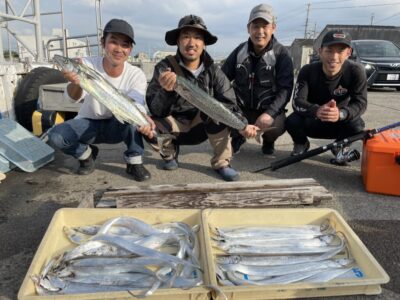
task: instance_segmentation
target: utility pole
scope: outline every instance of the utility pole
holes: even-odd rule
[[[95,2],[96,20],[96,29],[98,44],[98,55],[101,56],[102,56],[101,38],[102,34],[102,25],[101,6],[101,0],[96,0]]]
[[[304,39],[308,38],[307,37],[307,32],[308,28],[309,16],[311,3],[308,3],[307,5],[307,9],[306,22],[305,24]]]
[[[63,0],[60,0],[61,18],[62,36],[63,39],[62,42],[63,56],[68,57],[67,43],[66,36],[66,32],[64,18]],[[48,60],[50,60],[50,57],[47,57]]]
[[[312,38],[315,39],[316,35],[316,31],[317,25],[318,24],[314,23],[314,27],[313,34]]]
[[[41,22],[40,5],[40,1],[38,0],[34,0],[33,2],[34,22],[35,20],[34,28],[35,26],[36,46],[36,50],[37,54],[36,58],[38,62],[43,62],[44,58],[44,55],[42,45],[42,41]]]
[[[373,25],[374,17],[374,13],[372,13],[371,16],[371,21],[370,25]]]

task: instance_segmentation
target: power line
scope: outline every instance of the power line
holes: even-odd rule
[[[400,15],[400,11],[399,13],[394,14],[388,17],[383,19],[376,22],[375,23],[375,24],[380,23],[381,23],[396,16],[399,16]]]
[[[277,20],[279,21],[277,22],[283,22],[281,21],[289,18],[293,15],[295,14],[299,14],[299,13],[304,11],[304,7],[301,7],[301,8],[294,10],[281,16],[278,16]]]
[[[364,5],[351,6],[343,7],[332,7],[316,8],[313,9],[317,10],[325,10],[330,9],[328,10],[335,9],[346,9],[357,8],[374,7],[387,6],[391,6],[395,5],[400,4],[400,2],[395,2],[393,3],[378,4]]]
[[[321,4],[336,3],[341,2],[345,2],[354,1],[352,0],[340,0],[336,1],[322,1],[312,2],[313,5],[318,4],[316,5]]]

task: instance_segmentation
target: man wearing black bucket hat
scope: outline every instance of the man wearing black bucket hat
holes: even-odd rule
[[[173,133],[177,139],[164,140],[160,153],[164,161],[163,169],[174,170],[178,168],[179,145],[192,145],[199,144],[208,138],[213,149],[214,154],[211,160],[211,164],[214,170],[226,181],[235,181],[239,179],[239,174],[230,165],[232,154],[230,135],[230,128],[223,124],[215,122],[179,95],[174,90],[177,74],[194,83],[224,105],[239,117],[243,118],[237,106],[234,92],[230,85],[229,81],[221,70],[214,64],[212,59],[206,51],[205,46],[214,44],[218,38],[209,32],[202,18],[194,15],[189,15],[180,19],[179,23],[177,28],[166,32],[165,40],[168,45],[178,45],[177,55],[167,57],[156,65],[153,77],[148,87],[146,97],[147,104],[158,129],[163,133]],[[254,137],[258,128],[248,124],[241,132],[245,137]]]
[[[123,142],[128,146],[124,154],[124,158],[127,164],[126,171],[135,181],[142,181],[150,179],[151,175],[141,162],[144,151],[142,136],[152,137],[152,131],[155,126],[153,121],[147,116],[150,125],[139,128],[131,124],[122,123],[116,119],[112,112],[81,88],[77,74],[73,72],[63,71],[65,78],[70,82],[64,94],[65,98],[75,102],[84,100],[76,118],[69,120],[54,127],[49,133],[50,143],[65,153],[78,159],[80,165],[77,172],[80,175],[89,175],[95,170],[95,162],[99,150],[94,144],[104,143],[111,144]],[[124,20],[112,19],[104,27],[101,45],[104,51],[104,56],[94,57],[89,57],[82,59],[82,63],[97,71],[116,88],[136,102],[141,110],[146,114],[144,97],[147,83],[144,73],[137,67],[130,65],[127,61],[135,43],[133,27]]]
[[[259,4],[252,9],[247,24],[249,39],[234,49],[225,62],[222,69],[234,85],[238,103],[249,123],[258,126],[263,132],[263,138],[262,153],[267,154],[273,154],[275,140],[285,132],[285,108],[290,99],[293,87],[293,65],[291,57],[285,47],[278,42],[274,35],[276,24],[275,16],[272,7],[266,4]],[[239,152],[239,148],[245,141],[244,137],[232,130],[232,146],[235,153]]]
[[[349,33],[339,30],[333,30],[326,33],[323,38],[319,52],[320,61],[305,66],[300,70],[295,87],[293,98],[293,112],[286,121],[287,130],[294,142],[293,155],[300,155],[309,149],[310,145],[307,137],[340,140],[358,133],[364,129],[365,125],[361,117],[367,107],[367,82],[365,72],[362,65],[348,59],[352,52],[351,45],[351,37]],[[333,153],[337,157],[330,162],[337,164],[345,164],[344,159],[337,159],[350,149],[334,149]]]

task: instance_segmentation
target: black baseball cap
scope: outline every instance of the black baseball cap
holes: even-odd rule
[[[179,23],[177,28],[166,32],[165,36],[165,40],[167,44],[172,46],[177,45],[177,41],[181,30],[184,28],[194,28],[198,29],[203,32],[204,36],[204,41],[205,45],[210,45],[215,44],[218,38],[210,33],[207,28],[202,18],[195,15],[187,15],[180,19]]]
[[[343,44],[349,47],[351,47],[351,39],[352,39],[350,34],[341,30],[331,30],[326,33],[322,40],[321,44],[321,48],[336,44]]]
[[[134,40],[134,32],[132,26],[127,22],[123,20],[119,19],[112,19],[105,25],[104,29],[103,34],[108,33],[118,33],[123,34],[125,35],[131,39],[133,44],[136,44]]]

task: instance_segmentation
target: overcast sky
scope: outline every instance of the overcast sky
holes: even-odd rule
[[[140,51],[151,53],[157,50],[175,50],[174,46],[168,48],[164,40],[165,32],[176,27],[179,20],[183,15],[192,14],[202,16],[209,30],[219,38],[217,44],[208,47],[208,51],[214,56],[220,58],[228,54],[241,42],[248,38],[246,25],[250,11],[254,6],[260,4],[260,0],[206,0],[202,1],[184,0],[101,0],[102,21],[103,25],[112,18],[118,18],[125,19],[134,26],[136,45],[133,55]],[[305,25],[307,16],[307,4],[310,3],[308,32],[312,35],[315,30],[317,35],[328,24],[346,24],[369,25],[372,21],[374,25],[385,25],[400,26],[400,0],[331,0],[310,2],[304,1],[277,0],[263,3],[269,4],[274,8],[277,19],[277,30],[274,34],[280,42],[286,45],[290,45],[294,38],[304,38]],[[65,26],[71,35],[78,35],[96,32],[95,0],[64,0],[64,6]],[[42,16],[42,29],[44,35],[50,34],[52,28],[61,28],[61,16]],[[52,12],[60,10],[60,0],[42,0],[40,4],[42,12]],[[29,34],[33,32],[33,26],[29,25],[21,26],[14,22],[9,24],[10,28],[21,33]],[[25,5],[27,0],[13,0],[12,4],[19,14]],[[0,5],[1,11],[4,11],[4,4]]]

